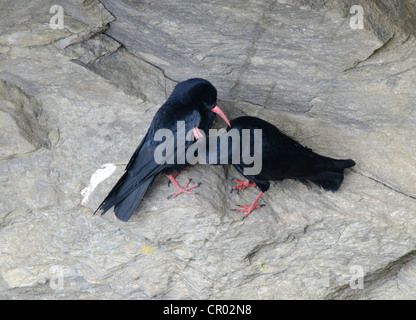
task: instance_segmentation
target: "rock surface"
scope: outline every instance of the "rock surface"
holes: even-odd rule
[[[187,0],[161,2],[88,0],[22,2],[0,1],[0,184],[0,298],[25,299],[187,299],[416,299],[416,291],[416,79],[415,0],[382,2],[338,0],[333,2],[306,0],[252,1],[207,1],[203,3]],[[248,204],[257,193],[254,189],[231,195],[232,178],[241,178],[233,168],[196,165],[178,177],[181,183],[188,178],[203,182],[199,196],[181,196],[172,200],[165,199],[172,191],[164,177],[158,178],[129,222],[123,224],[110,213],[103,216],[91,214],[122,173],[129,158],[146,131],[153,116],[177,82],[195,76],[207,78],[218,88],[220,104],[231,119],[242,114],[258,116],[275,124],[283,131],[318,152],[333,157],[352,157],[358,166],[346,172],[345,181],[338,193],[331,193],[294,181],[275,182],[262,199],[266,206],[245,220],[231,210],[236,203]],[[349,8],[356,2],[362,5],[364,12],[364,29],[351,29]],[[52,29],[50,8],[57,4],[63,7],[64,29]]]

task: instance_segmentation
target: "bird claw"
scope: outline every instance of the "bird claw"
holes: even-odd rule
[[[200,186],[202,184],[200,183],[196,184],[189,186],[189,185],[192,181],[192,179],[189,179],[187,183],[183,186],[178,185],[177,187],[177,191],[172,194],[173,195],[168,196],[168,199],[175,198],[179,195],[183,193],[188,194],[197,194],[198,196],[198,193],[191,191],[189,191]]]
[[[176,173],[172,174],[172,176],[175,180],[176,178],[179,174],[181,172],[174,172]],[[172,182],[170,179],[168,182],[168,186],[169,188]]]
[[[232,180],[236,183],[238,183],[232,189],[230,193],[231,193],[235,190],[237,190],[237,194],[238,193],[243,190],[249,187],[254,187],[257,185],[254,183],[250,183],[250,181],[251,180],[247,179],[243,181],[240,181],[236,179]]]
[[[236,205],[238,206],[242,208],[243,209],[230,209],[233,211],[240,213],[246,213],[242,219],[243,220],[249,216],[255,209],[259,209],[265,206],[265,204],[257,205],[253,205],[253,204],[249,206],[245,205]]]
[[[179,174],[183,172],[189,168],[189,166],[186,167],[179,171],[173,171],[175,172],[171,175],[175,180]],[[170,179],[168,182],[168,186],[169,188],[172,182]]]

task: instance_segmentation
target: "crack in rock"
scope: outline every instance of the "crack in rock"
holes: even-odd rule
[[[357,68],[361,67],[364,62],[368,61],[372,58],[378,55],[383,53],[395,37],[395,36],[394,32],[393,35],[378,48],[373,51],[369,56],[362,60],[357,62],[351,67],[348,68],[343,71],[343,73],[347,73]]]
[[[371,292],[378,287],[397,276],[403,267],[409,262],[416,258],[416,249],[410,252],[391,262],[384,267],[374,271],[364,276],[362,289],[355,289],[351,288],[350,284],[344,285],[332,292],[327,295],[324,299],[357,299],[364,298]]]
[[[50,149],[57,143],[57,139],[51,139],[51,137],[58,137],[60,134],[53,134],[56,130],[52,129],[50,123],[49,119],[43,108],[41,103],[33,96],[26,92],[20,87],[6,80],[0,80],[0,96],[9,104],[0,104],[0,110],[9,114],[15,123],[19,130],[20,135],[28,142],[35,147],[35,151],[43,148]]]
[[[354,172],[377,183],[378,183],[391,190],[407,197],[412,199],[416,200],[416,196],[413,196],[405,193],[405,192],[398,190],[393,187],[392,187],[387,184],[380,181],[376,179],[359,172],[357,170],[353,169],[350,169]]]

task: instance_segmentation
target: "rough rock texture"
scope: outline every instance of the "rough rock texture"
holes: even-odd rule
[[[29,299],[138,299],[183,298],[202,299],[395,299],[416,298],[416,78],[415,1],[321,1],[303,0],[255,1],[130,1],[4,1],[0,2],[0,184],[0,298]],[[158,178],[129,222],[121,223],[111,213],[101,216],[91,214],[121,174],[130,156],[145,133],[154,114],[177,82],[195,76],[208,78],[219,90],[219,102],[230,118],[245,114],[262,117],[312,149],[332,157],[352,157],[358,165],[346,172],[345,181],[338,193],[331,193],[294,181],[274,182],[261,201],[267,205],[244,220],[230,208],[251,202],[257,191],[253,189],[231,195],[232,178],[241,178],[233,168],[196,165],[179,177],[180,183],[189,177],[202,182],[199,196],[182,195],[172,200],[165,199],[172,191],[164,177]],[[360,3],[364,10],[364,30],[351,30],[349,7]],[[58,3],[64,8],[64,29],[51,29],[49,9]]]

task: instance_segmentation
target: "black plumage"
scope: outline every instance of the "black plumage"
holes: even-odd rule
[[[127,221],[141,201],[146,191],[160,173],[164,173],[175,185],[178,189],[174,196],[180,193],[193,193],[189,191],[199,185],[188,186],[189,182],[183,187],[178,184],[175,179],[176,175],[188,165],[187,163],[159,164],[155,161],[155,150],[163,141],[155,141],[155,133],[160,129],[167,129],[172,130],[174,142],[174,159],[178,159],[177,137],[178,125],[179,120],[185,127],[183,132],[187,133],[190,129],[207,131],[212,125],[217,112],[228,124],[228,120],[216,104],[217,92],[214,86],[207,80],[196,78],[184,81],[176,85],[173,91],[167,100],[156,113],[145,136],[139,145],[125,168],[125,172],[96,211],[103,210],[102,215],[113,207],[116,215],[121,221]],[[185,150],[194,142],[185,141]]]
[[[251,206],[240,206],[243,208],[235,211],[242,212],[246,212],[245,218],[255,209],[260,207],[257,203],[263,193],[269,189],[270,185],[270,181],[280,181],[286,179],[298,179],[304,181],[308,180],[325,189],[333,192],[338,190],[344,178],[344,169],[352,167],[356,164],[353,160],[338,160],[316,154],[310,149],[301,145],[301,144],[281,132],[273,125],[259,118],[247,116],[244,116],[231,120],[231,126],[228,130],[238,130],[240,138],[240,147],[235,149],[232,144],[232,138],[228,137],[228,157],[227,164],[232,162],[232,150],[242,150],[242,143],[250,143],[250,150],[254,150],[254,129],[261,129],[262,136],[261,137],[261,170],[258,174],[252,175],[248,175],[244,173],[244,169],[253,165],[251,164],[244,164],[242,151],[240,157],[238,163],[232,163],[237,170],[248,179],[244,181],[233,180],[238,184],[232,189],[240,191],[250,186],[256,186],[260,188],[261,192]],[[243,129],[250,129],[250,141],[243,141]],[[220,143],[217,141],[217,163],[220,163]],[[207,162],[210,162],[208,153]]]

